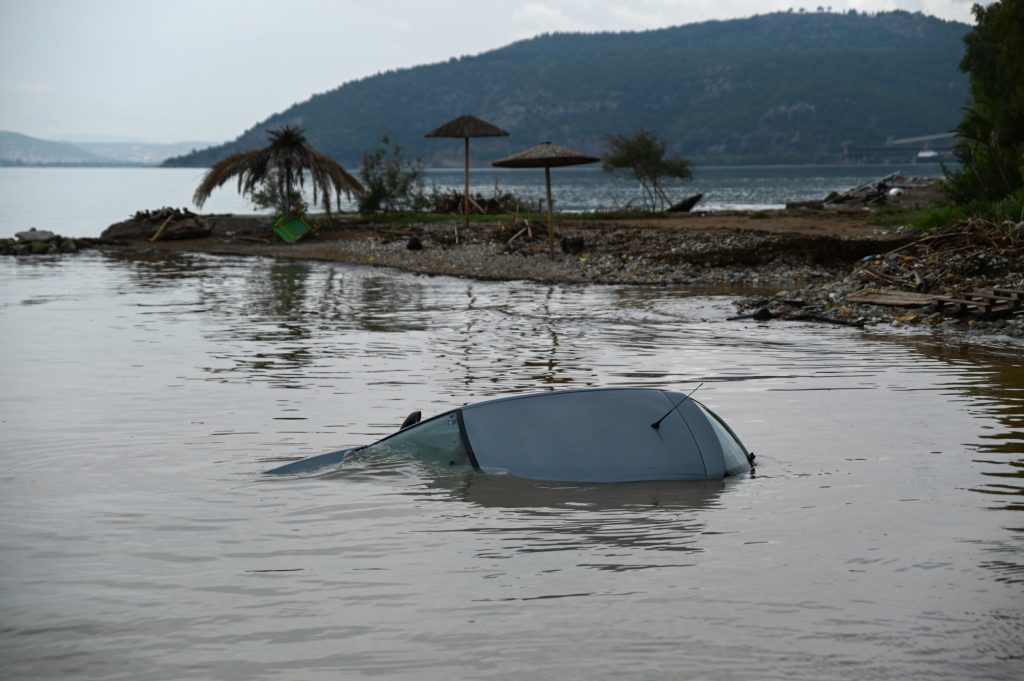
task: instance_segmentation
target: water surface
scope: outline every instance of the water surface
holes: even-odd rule
[[[1021,503],[1024,456],[1024,360],[1012,346],[970,351],[942,346],[927,337],[879,335],[822,326],[729,322],[731,299],[672,289],[484,283],[347,266],[197,256],[123,260],[87,253],[75,257],[0,260],[3,473],[0,478],[0,643],[5,678],[175,679],[736,678],[779,679],[1016,679],[1024,672],[1024,548]],[[479,398],[553,388],[639,384],[689,390],[703,380],[697,396],[727,420],[758,456],[757,474],[724,482],[576,486],[480,475],[457,475],[399,459],[357,460],[321,475],[266,479],[259,473],[283,459],[364,443],[389,433],[415,408],[429,414]]]
[[[67,236],[96,237],[109,225],[126,219],[139,210],[168,206],[194,208],[191,197],[206,170],[190,168],[0,168],[0,239],[32,227],[52,230]],[[697,167],[694,181],[669,187],[669,194],[677,201],[699,191],[705,195],[699,206],[701,210],[756,209],[781,208],[788,201],[821,199],[831,191],[841,191],[900,170],[901,166],[781,166]],[[573,212],[643,207],[638,186],[626,176],[605,174],[596,166],[553,169],[554,201],[557,210]],[[480,168],[471,170],[471,192],[491,196],[495,190],[510,192],[533,205],[545,196],[543,171],[532,169],[518,170]],[[214,191],[202,210],[208,213],[253,213],[252,204],[238,195],[234,182]],[[431,169],[426,172],[425,190],[463,189],[462,169]],[[907,176],[942,177],[939,165],[908,165],[901,168]],[[354,210],[354,202],[342,201],[344,210]]]

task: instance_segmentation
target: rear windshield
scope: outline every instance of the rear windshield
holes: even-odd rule
[[[712,427],[723,451],[725,463],[726,475],[732,475],[750,470],[750,466],[746,450],[738,438],[724,421],[712,411],[699,402],[693,401],[703,412],[709,416],[708,420]]]

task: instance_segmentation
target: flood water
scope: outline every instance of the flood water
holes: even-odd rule
[[[361,267],[198,256],[123,260],[92,253],[56,259],[0,259],[2,473],[0,477],[0,656],[4,679],[866,679],[1020,679],[1024,673],[1024,365],[1018,345],[972,350],[944,347],[930,338],[809,325],[724,321],[734,310],[728,297],[657,288],[554,286],[431,278]],[[539,483],[502,476],[458,475],[401,459],[356,460],[323,474],[269,479],[259,473],[285,459],[369,442],[392,431],[415,408],[427,415],[479,398],[556,388],[637,385],[689,390],[701,383],[696,396],[725,418],[758,457],[756,474],[724,482],[593,485]]]

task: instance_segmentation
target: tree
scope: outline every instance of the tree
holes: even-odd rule
[[[662,209],[673,204],[664,191],[664,180],[673,178],[684,181],[692,178],[692,167],[690,162],[680,157],[667,157],[668,143],[649,130],[639,130],[630,135],[614,135],[607,138],[608,149],[602,160],[602,166],[605,171],[613,173],[617,170],[629,170],[642,187],[644,207],[653,210],[660,204]]]
[[[387,135],[382,135],[378,146],[370,152],[364,152],[360,177],[367,188],[359,200],[359,212],[387,212],[395,210],[415,210],[425,207],[427,200],[424,194],[424,168],[421,160],[409,161],[402,159],[400,145],[392,143]]]
[[[281,214],[292,213],[305,214],[307,207],[303,194],[299,189],[293,188],[290,194],[286,197],[281,190],[282,183],[281,172],[278,168],[269,172],[266,178],[250,192],[245,196],[259,209],[272,209]]]
[[[970,99],[963,118],[956,130],[958,137],[955,152],[963,168],[950,177],[949,192],[954,201],[961,203],[976,201],[999,201],[1022,190],[1024,174],[1024,57],[1024,0],[1002,0],[986,6],[975,4],[972,8],[977,24],[964,38],[966,49],[959,67],[970,77]]]
[[[321,199],[324,210],[329,214],[331,209],[331,194],[336,196],[335,206],[339,204],[341,194],[360,196],[364,190],[360,182],[335,161],[317,151],[306,139],[302,129],[286,125],[283,129],[267,131],[272,143],[261,149],[231,155],[212,166],[194,193],[193,201],[200,209],[214,189],[223,185],[230,179],[237,176],[239,193],[251,196],[267,182],[276,183],[276,195],[281,198],[282,213],[292,215],[297,207],[294,201],[296,186],[303,188],[307,171],[313,188],[313,205]]]

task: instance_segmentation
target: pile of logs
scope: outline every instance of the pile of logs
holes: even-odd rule
[[[186,208],[181,208],[164,207],[154,210],[140,210],[135,213],[133,217],[137,220],[142,220],[162,222],[168,218],[173,218],[177,220],[195,216],[196,215]]]

